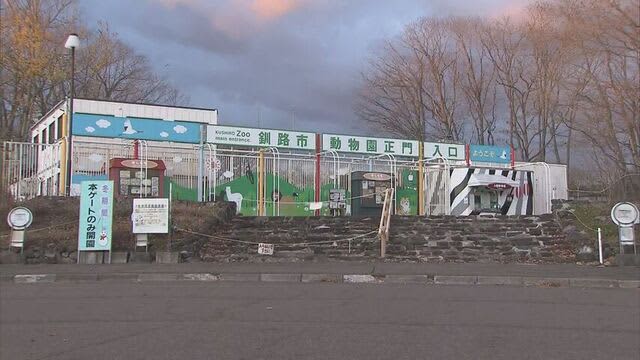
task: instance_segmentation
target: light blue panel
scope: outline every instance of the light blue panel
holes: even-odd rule
[[[88,250],[97,251],[111,250],[112,236],[113,202],[114,181],[84,181],[80,184],[81,189],[78,240],[78,251],[84,251]]]
[[[88,175],[84,174],[74,173],[72,176],[72,183],[75,184],[80,184],[84,181],[101,181],[108,180],[108,176],[106,175]]]
[[[189,143],[200,143],[200,124],[196,123],[179,121],[166,121],[159,119],[154,119],[130,117],[118,117],[106,115],[102,115],[79,113],[74,113],[73,120],[73,135],[84,136],[133,139],[142,140],[167,141]]]
[[[510,147],[506,146],[473,145],[470,145],[470,160],[473,162],[502,163],[511,163],[511,152]]]

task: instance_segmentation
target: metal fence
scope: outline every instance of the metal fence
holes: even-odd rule
[[[260,155],[258,151],[216,147],[212,145],[170,144],[149,143],[139,140],[137,154],[140,160],[162,160],[166,167],[165,175],[175,188],[180,186],[182,193],[188,192],[192,200],[213,201],[228,198],[230,191],[225,185],[233,182],[233,187],[242,182],[245,193],[242,204],[258,204],[258,165]],[[40,144],[5,142],[2,148],[2,186],[14,200],[23,200],[42,195],[59,195],[65,190],[61,188],[60,164],[64,150],[59,144]],[[286,201],[302,204],[315,201],[316,177],[316,154],[280,152],[276,149],[263,149],[264,160],[265,200],[269,203],[267,215],[279,215],[279,204],[274,204],[281,196],[287,197]],[[392,188],[405,188],[405,198],[416,191],[415,176],[418,162],[398,159],[388,156],[367,157],[325,152],[319,157],[321,201],[327,201],[329,189],[338,188],[346,190],[347,194],[352,194],[351,181],[352,172],[360,171],[384,172],[392,175]],[[76,139],[73,144],[72,169],[74,184],[84,178],[108,178],[111,158],[133,158],[134,141],[82,139]],[[426,163],[425,168],[425,202],[423,206],[428,214],[448,214],[448,164]],[[278,199],[273,199],[274,193],[278,193]],[[199,187],[199,177],[203,181]]]
[[[59,143],[53,144],[37,144],[18,142],[4,142],[2,148],[2,173],[1,181],[4,191],[4,196],[9,196],[16,201],[23,201],[38,196],[54,196],[59,194],[60,188],[60,155],[61,148]]]

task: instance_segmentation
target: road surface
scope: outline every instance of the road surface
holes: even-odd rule
[[[119,281],[105,282],[30,284],[0,283],[0,358],[4,360],[35,359],[467,359],[640,359],[640,289],[602,289],[392,284],[261,283],[245,282],[158,282],[136,283]]]

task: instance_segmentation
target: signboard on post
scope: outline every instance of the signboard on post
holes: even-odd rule
[[[315,133],[266,129],[260,129],[230,126],[210,125],[207,129],[207,142],[215,144],[257,147],[271,147],[286,148],[302,150],[316,150]]]
[[[169,201],[165,198],[135,198],[133,201],[133,211],[132,216],[133,230],[133,234],[163,233],[166,234],[169,230]]]
[[[511,150],[509,146],[476,145],[470,145],[470,152],[469,157],[470,161],[475,162],[510,164],[511,162]]]
[[[78,238],[78,251],[110,251],[112,242],[113,195],[113,191],[114,185],[113,181],[83,181],[80,186],[81,187],[80,206]]]
[[[18,247],[24,250],[25,231],[31,224],[33,219],[33,215],[29,209],[25,207],[16,207],[11,210],[7,216],[7,223],[12,229],[10,237],[10,247]]]
[[[14,207],[9,213],[7,217],[7,221],[9,226],[14,230],[23,230],[27,228],[31,225],[33,219],[33,215],[29,209],[25,207]]]
[[[628,202],[622,202],[615,204],[611,211],[611,216],[612,220],[619,228],[619,241],[621,249],[620,254],[624,254],[624,249],[623,245],[634,245],[634,253],[635,251],[635,242],[634,225],[640,220],[640,212],[638,208],[635,204]]]
[[[263,243],[259,243],[258,246],[258,254],[265,255],[273,255],[274,253],[274,244]]]
[[[611,211],[611,216],[612,220],[616,225],[621,226],[631,226],[637,222],[640,216],[640,212],[635,204],[628,202],[620,202],[613,207]]]

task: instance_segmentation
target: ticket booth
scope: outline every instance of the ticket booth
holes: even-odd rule
[[[388,173],[372,172],[359,171],[351,173],[351,186],[353,199],[351,203],[351,214],[358,216],[380,216],[384,201],[384,192],[391,187],[392,176]]]
[[[146,160],[132,159],[114,158],[110,160],[109,179],[114,181],[115,187],[115,193],[120,197],[132,196],[137,197],[163,197],[164,179],[166,168],[164,162],[160,160]]]

